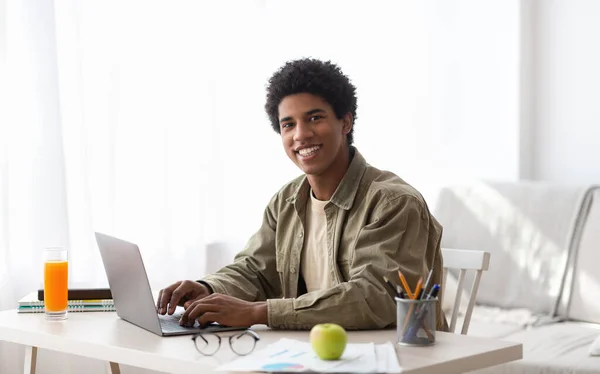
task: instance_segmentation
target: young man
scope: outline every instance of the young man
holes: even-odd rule
[[[198,319],[200,323],[216,322],[232,326],[249,326],[255,324],[266,324],[273,328],[290,329],[309,329],[316,324],[328,322],[338,323],[347,329],[372,329],[392,326],[396,321],[396,310],[393,291],[384,281],[383,276],[398,283],[398,269],[402,272],[413,290],[420,277],[426,277],[433,267],[432,284],[441,282],[442,262],[440,247],[442,228],[430,213],[421,195],[393,173],[379,170],[369,165],[352,144],[357,102],[354,86],[335,64],[311,59],[303,59],[287,63],[269,79],[265,108],[275,131],[280,134],[285,153],[305,174],[286,185],[275,195],[265,209],[262,226],[230,265],[199,281],[180,281],[161,291],[156,305],[159,314],[173,313],[178,304],[186,308],[181,320],[182,325]],[[446,329],[444,314],[438,306],[438,329]]]

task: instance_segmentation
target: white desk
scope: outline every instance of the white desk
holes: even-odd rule
[[[172,373],[212,373],[217,366],[236,357],[226,342],[214,357],[205,357],[197,352],[189,336],[171,337],[159,337],[118,318],[115,312],[98,312],[70,313],[68,320],[57,322],[46,321],[43,314],[19,314],[14,310],[0,312],[0,339],[27,346],[25,374],[35,373],[37,347],[107,361],[107,372],[119,373],[118,363]],[[412,347],[396,346],[400,364],[406,373],[414,374],[421,373],[460,373],[522,359],[522,345],[518,343],[437,332],[435,345],[430,347]],[[256,350],[283,337],[308,341],[308,331],[275,331],[259,325],[255,330],[261,335]],[[395,330],[349,332],[349,343],[395,341]]]

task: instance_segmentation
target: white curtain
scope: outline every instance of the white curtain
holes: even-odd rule
[[[355,134],[356,145],[373,165],[396,172],[431,198],[437,184],[456,176],[515,178],[518,153],[517,51],[518,0],[370,1],[322,0],[156,1],[1,0],[5,26],[0,45],[3,56],[0,75],[8,84],[0,84],[0,242],[0,310],[14,308],[17,299],[41,285],[40,255],[44,246],[63,245],[70,250],[70,280],[73,284],[103,285],[107,282],[92,232],[107,232],[139,243],[152,286],[158,288],[182,278],[198,278],[215,264],[206,263],[206,248],[223,248],[215,243],[229,243],[234,252],[258,228],[265,204],[283,184],[300,173],[287,158],[263,111],[266,80],[286,60],[304,57],[324,58],[338,63],[358,87],[359,105]],[[225,262],[233,253],[228,251],[217,259]],[[0,350],[0,362],[9,362],[7,355]]]

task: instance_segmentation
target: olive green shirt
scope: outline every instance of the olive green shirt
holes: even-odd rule
[[[347,171],[325,209],[327,221],[327,244],[329,267],[336,284],[332,288],[307,293],[302,279],[300,266],[305,234],[304,228],[306,204],[310,188],[306,176],[302,176],[285,185],[271,200],[265,210],[261,228],[249,240],[245,249],[236,256],[233,263],[202,279],[216,292],[226,294],[248,301],[267,301],[268,324],[271,328],[290,329],[309,329],[316,324],[328,322],[337,323],[348,329],[373,329],[393,326],[396,322],[396,309],[393,290],[384,283],[383,276],[399,284],[397,270],[402,271],[413,290],[421,276],[425,279],[430,269],[434,268],[431,284],[441,284],[443,271],[440,247],[442,228],[432,215],[420,193],[393,173],[379,170],[369,165],[358,151],[352,147],[353,158]],[[437,311],[437,328],[442,331],[448,329],[439,301]]]

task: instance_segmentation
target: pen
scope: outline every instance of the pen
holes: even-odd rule
[[[425,300],[433,299],[433,298],[437,297],[440,288],[438,284],[434,284],[429,294],[425,296],[424,297]],[[419,309],[417,312],[417,313],[419,317],[417,318],[422,318],[421,315],[424,311],[423,309]]]
[[[398,270],[399,277],[402,284],[407,294],[410,299],[414,299],[414,296],[412,292],[411,291],[410,286],[409,288],[405,278],[400,270]]]
[[[398,297],[403,299],[405,298],[405,294],[404,293],[402,290],[401,286],[398,285],[397,288]]]
[[[423,293],[421,296],[422,299],[426,294],[428,286],[429,288],[429,283],[430,283],[433,271],[433,267],[429,272],[429,273],[423,287]]]
[[[439,292],[440,287],[438,284],[434,284],[429,294],[430,295],[427,295],[426,299],[431,299],[437,297],[437,296]]]

